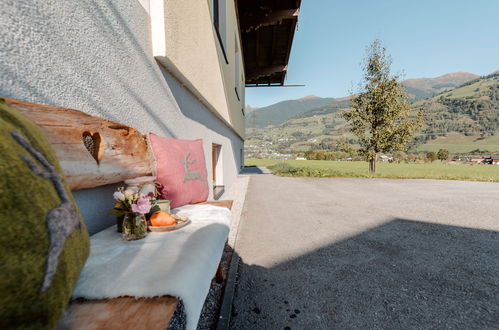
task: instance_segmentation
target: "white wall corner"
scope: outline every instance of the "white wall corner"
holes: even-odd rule
[[[149,14],[150,12],[150,0],[138,0],[138,1],[142,6],[147,13]]]
[[[165,8],[165,4],[166,0],[149,0],[150,9],[151,27],[152,36],[153,56],[165,56],[166,52],[166,35],[165,14],[166,16]]]

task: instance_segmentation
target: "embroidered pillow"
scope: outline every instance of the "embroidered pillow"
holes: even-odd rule
[[[89,240],[86,228],[70,191],[67,187],[63,175],[51,146],[40,129],[19,113],[10,108],[0,99],[0,220],[1,225],[0,246],[0,329],[54,329],[68,302],[77,279],[89,252]]]
[[[170,200],[172,209],[184,205],[207,201],[209,191],[207,177],[207,173],[203,148],[203,139],[191,140],[184,140],[161,137],[149,132],[149,141],[156,164],[155,168],[157,180],[162,186],[160,193],[161,198]]]

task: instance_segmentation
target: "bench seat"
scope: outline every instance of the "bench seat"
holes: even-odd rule
[[[119,239],[119,234],[114,232],[114,228],[107,229],[91,237],[91,253],[74,293],[74,298],[60,324],[60,329],[166,329],[172,318],[180,298],[184,303],[188,329],[195,329],[202,307],[223,252],[230,224],[225,220],[209,220],[218,213],[220,218],[231,217],[225,206],[232,206],[232,201],[220,201],[187,206],[176,209],[178,214],[187,214],[193,222],[187,226],[174,232],[158,233],[151,233],[144,239],[132,242],[124,242]],[[211,214],[196,218],[197,211]]]
[[[53,147],[61,167],[65,174],[66,181],[71,190],[77,190],[113,184],[137,177],[151,175],[153,168],[146,136],[142,134],[135,128],[81,112],[77,110],[30,103],[13,99],[4,99],[7,105],[19,111],[30,119],[42,130]],[[152,297],[139,298],[131,290],[111,299],[98,299],[98,294],[73,300],[59,324],[60,329],[164,329],[169,324],[173,314],[181,305],[176,297],[185,298],[175,290]],[[175,269],[187,277],[196,277],[200,282],[192,281],[194,287],[201,283],[204,291],[209,290],[209,285],[215,271],[218,282],[223,278],[219,263],[228,233],[228,224],[223,229],[210,240],[210,230],[205,227],[198,229],[197,238],[191,241],[193,245],[198,244],[200,253],[207,253],[211,261],[206,264],[204,277],[190,266],[203,262],[203,258],[187,255],[179,255],[180,259],[193,259],[184,268],[173,265],[169,269]],[[227,208],[232,207],[232,201],[215,201],[206,203]],[[93,270],[93,275],[103,272],[112,262],[104,262]],[[193,229],[195,224],[191,224],[164,237],[177,237],[179,231]],[[86,276],[90,289],[95,282],[95,288],[102,284],[96,276],[91,280]],[[110,241],[120,242],[119,235],[112,230],[107,233],[116,235]],[[188,328],[194,328],[199,315],[195,315],[195,321],[188,322]],[[147,243],[147,237],[137,243],[129,242],[129,246]],[[101,250],[112,251],[106,244],[101,244]],[[154,233],[148,237],[158,237],[165,233]],[[92,240],[96,242],[98,236],[104,234],[98,233]],[[147,273],[149,267],[145,264],[143,272]],[[187,314],[193,309],[185,305]],[[108,288],[104,286],[101,293],[105,292]],[[198,305],[202,306],[202,302],[198,300]],[[93,251],[98,255],[99,249]],[[116,279],[122,274],[116,274]],[[89,260],[90,264],[95,261]]]

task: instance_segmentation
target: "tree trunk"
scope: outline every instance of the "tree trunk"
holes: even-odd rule
[[[369,159],[369,173],[374,173],[376,172],[377,162],[377,155],[373,156],[375,157]]]

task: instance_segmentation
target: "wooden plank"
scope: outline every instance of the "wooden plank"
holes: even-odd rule
[[[222,263],[222,261],[221,260],[217,268],[217,270],[215,276],[216,282],[220,284],[225,280],[223,272]]]
[[[29,103],[11,99],[5,99],[8,106],[21,112],[41,128],[54,148],[69,185],[72,190],[95,187],[118,182],[128,179],[151,174],[152,170],[151,163],[149,156],[146,137],[135,129],[131,127],[97,117],[86,114],[80,111],[69,109]]]
[[[216,178],[216,173],[217,155],[217,145],[213,144],[212,145],[212,173],[213,181],[212,179],[213,185],[214,186],[215,186],[217,181]]]
[[[247,75],[250,79],[256,79],[260,77],[263,77],[271,75],[275,73],[287,71],[289,66],[285,65],[271,65],[273,66],[262,67],[262,66],[251,69],[248,70]]]
[[[172,318],[179,301],[176,297],[166,296],[161,297],[145,298],[120,297],[120,298],[97,300],[86,300],[82,299],[74,300],[67,309],[63,318],[59,321],[58,330],[64,329],[79,330],[119,330],[166,329]]]
[[[252,30],[257,30],[261,27],[271,25],[276,25],[281,23],[283,19],[296,19],[299,15],[299,8],[291,8],[287,9],[277,10],[268,11],[264,13],[263,12],[257,15],[253,12],[248,12],[244,13],[240,24],[241,26],[241,30],[245,32],[249,32]]]
[[[212,205],[216,206],[225,207],[229,209],[231,209],[233,204],[233,200],[221,200],[216,201],[208,201],[200,203],[197,204],[205,204]]]

